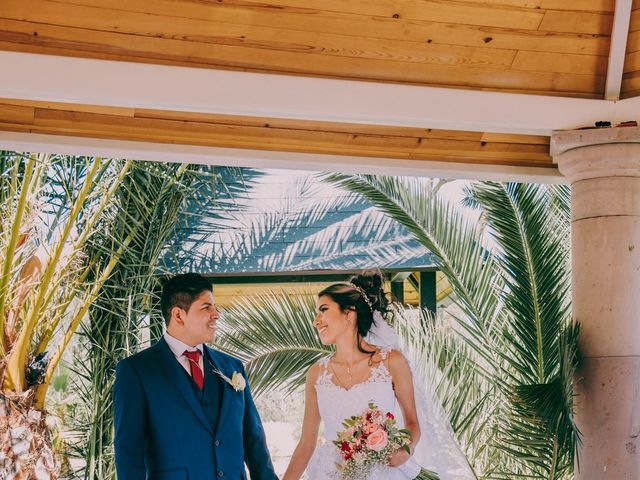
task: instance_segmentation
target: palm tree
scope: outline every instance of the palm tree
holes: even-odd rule
[[[95,479],[116,478],[113,454],[113,418],[111,397],[116,363],[121,359],[137,351],[141,341],[141,330],[152,309],[158,279],[157,264],[176,223],[185,198],[191,192],[195,166],[136,162],[130,168],[130,173],[115,194],[119,208],[114,209],[113,216],[98,226],[85,250],[96,272],[109,262],[111,252],[128,237],[133,238],[116,267],[89,309],[87,321],[81,325],[81,348],[74,359],[75,389],[80,396],[83,414],[81,421],[76,423],[76,434],[80,434],[81,442],[76,446],[85,460],[84,478]]]
[[[441,270],[450,283],[456,308],[450,322],[434,321],[420,322],[422,330],[408,330],[415,351],[422,360],[417,370],[432,373],[423,377],[438,392],[458,437],[478,477],[501,479],[521,477],[553,479],[570,478],[578,435],[572,416],[572,379],[576,356],[577,326],[570,324],[568,294],[568,193],[566,188],[513,184],[478,183],[469,188],[467,203],[481,209],[484,227],[467,219],[460,210],[440,197],[431,184],[415,179],[336,174],[325,177],[328,181],[361,195],[407,229],[419,243],[433,253]],[[259,311],[250,322],[235,322],[230,314],[229,332],[220,339],[221,345],[238,354],[242,350],[250,372],[260,391],[284,384],[293,389],[300,384],[302,372],[320,355],[308,332],[301,336],[293,322],[311,321],[312,309],[294,314],[275,297],[259,298]],[[248,315],[253,305],[243,305],[239,314]],[[409,323],[398,318],[398,328]],[[276,319],[283,314],[290,315],[289,320]]]
[[[115,366],[119,360],[136,352],[146,342],[161,334],[163,321],[158,308],[162,262],[168,248],[176,249],[208,229],[217,229],[227,210],[232,206],[235,197],[250,188],[258,172],[209,166],[147,162],[134,162],[127,177],[115,195],[118,206],[112,217],[97,228],[85,251],[97,270],[109,260],[110,252],[126,238],[133,237],[121,259],[90,308],[87,320],[81,326],[81,353],[73,359],[77,390],[82,402],[82,418],[71,427],[79,438],[75,445],[77,453],[85,459],[84,478],[104,480],[116,478],[113,451],[113,421],[112,390],[115,377]]]
[[[256,397],[271,389],[283,388],[287,391],[292,392],[304,385],[306,371],[308,367],[331,352],[330,348],[321,344],[312,325],[315,307],[315,299],[311,296],[289,296],[283,291],[276,291],[258,295],[252,298],[239,299],[233,306],[224,311],[222,325],[216,341],[218,347],[231,353],[241,359],[245,364],[250,380],[252,392]]]
[[[44,400],[54,372],[76,329],[117,263],[130,240],[126,239],[112,251],[110,261],[96,269],[87,258],[84,249],[95,227],[111,209],[115,193],[128,174],[130,162],[106,161],[98,158],[28,155],[0,151],[0,216],[2,223],[0,234],[0,251],[3,258],[0,277],[0,373],[2,380],[0,411],[0,448],[5,459],[0,466],[0,477],[55,478],[57,474],[45,423]],[[90,285],[85,282],[91,273],[94,280]]]

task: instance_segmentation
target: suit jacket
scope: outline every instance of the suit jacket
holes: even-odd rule
[[[115,455],[118,480],[166,480],[245,479],[245,461],[249,469],[252,480],[277,480],[268,451],[263,428],[248,386],[242,391],[235,391],[226,381],[212,382],[217,379],[214,368],[230,378],[235,371],[247,376],[240,359],[204,346],[205,392],[214,387],[215,397],[208,401],[203,395],[199,396],[191,378],[177,360],[163,338],[153,346],[121,361],[117,366],[113,397],[115,413]]]

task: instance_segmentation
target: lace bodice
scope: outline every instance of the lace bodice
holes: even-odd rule
[[[371,368],[369,376],[364,382],[354,384],[351,388],[347,389],[337,384],[329,367],[329,357],[320,361],[321,371],[316,381],[315,386],[320,415],[324,425],[324,435],[328,443],[317,449],[309,465],[307,479],[312,480],[331,480],[340,478],[335,465],[341,461],[337,449],[331,442],[337,438],[337,433],[344,429],[342,422],[348,417],[359,414],[365,410],[370,402],[375,403],[384,412],[392,412],[401,424],[402,423],[393,386],[392,377],[387,367],[389,354],[392,349],[381,349],[379,353],[382,360],[375,366]],[[370,480],[405,480],[414,478],[419,470],[415,462],[409,462],[401,468],[384,467],[378,472],[373,474]]]
[[[369,376],[366,381],[353,385],[349,390],[337,385],[333,374],[329,368],[329,357],[320,361],[321,372],[317,379],[315,386],[317,394],[319,411],[325,428],[325,437],[329,442],[337,437],[337,433],[343,429],[342,422],[350,416],[359,414],[368,407],[369,402],[374,402],[382,411],[396,411],[396,400],[391,376],[386,365],[390,349],[382,349],[380,353],[381,361],[375,366],[371,368]]]

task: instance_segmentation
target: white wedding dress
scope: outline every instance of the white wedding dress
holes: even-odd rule
[[[329,358],[320,361],[322,371],[317,380],[315,385],[320,416],[324,424],[326,444],[317,448],[310,461],[307,471],[307,480],[339,480],[339,474],[336,464],[343,462],[337,448],[332,442],[337,438],[337,434],[344,429],[342,423],[345,419],[363,412],[368,406],[369,402],[374,402],[382,412],[392,412],[402,427],[402,420],[393,387],[391,376],[386,365],[386,359],[391,349],[385,348],[380,350],[380,355],[383,360],[378,365],[371,368],[370,375],[366,381],[354,385],[348,390],[336,384],[328,367]],[[411,457],[405,464],[397,468],[387,466],[381,467],[372,473],[368,480],[408,480],[413,479],[419,474],[421,467]]]
[[[401,426],[403,425],[401,413],[396,399],[391,376],[387,368],[386,358],[391,350],[398,350],[406,357],[412,371],[417,414],[421,432],[421,439],[415,446],[414,455],[404,464],[397,468],[385,466],[374,472],[368,480],[413,480],[423,468],[436,472],[441,480],[477,480],[456,438],[446,413],[434,392],[425,390],[423,386],[425,382],[421,375],[416,376],[415,362],[406,356],[404,347],[399,336],[385,321],[379,311],[373,313],[374,322],[365,341],[380,348],[380,353],[384,360],[371,369],[369,379],[347,390],[339,386],[328,369],[329,359],[321,360],[322,372],[317,379],[315,387],[320,415],[324,425],[327,444],[316,449],[307,469],[307,480],[339,480],[339,472],[336,465],[342,461],[337,448],[332,442],[343,428],[342,423],[345,419],[363,412],[372,400],[381,410],[392,412]]]

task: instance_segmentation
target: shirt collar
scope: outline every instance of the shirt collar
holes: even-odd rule
[[[192,347],[172,336],[167,332],[164,333],[164,338],[169,347],[173,354],[177,357],[181,357],[185,351],[195,351],[196,349],[200,351],[201,355],[203,354],[203,345],[199,344],[194,347]]]

